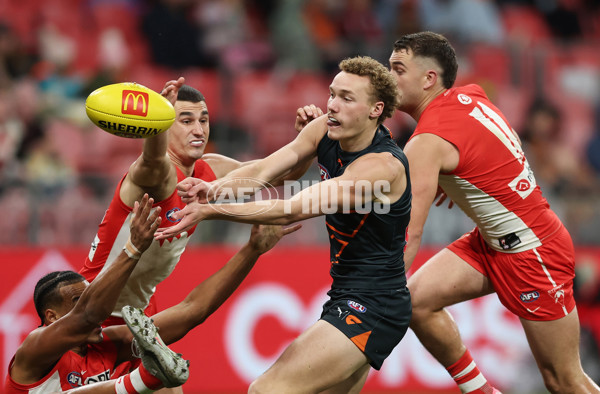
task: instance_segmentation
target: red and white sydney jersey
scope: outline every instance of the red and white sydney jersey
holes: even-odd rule
[[[128,305],[145,309],[148,305],[150,298],[154,293],[157,285],[171,274],[179,260],[195,227],[190,230],[170,239],[153,242],[149,248],[145,251],[137,264],[120,295],[112,315],[121,317],[120,311],[123,306]],[[120,197],[121,180],[116,190],[110,205],[104,216],[83,267],[80,272],[88,281],[92,281],[101,272],[108,268],[121,252],[130,235],[130,222],[133,214],[132,209],[123,203]],[[184,208],[185,204],[174,190],[171,196],[164,200],[154,204],[153,208],[162,207],[162,217],[161,228],[175,225],[176,221],[170,217],[175,212]],[[209,165],[201,160],[197,160],[192,176],[207,181],[212,181],[217,178]],[[177,168],[178,182],[183,180],[186,176]]]
[[[7,394],[20,394],[24,393],[35,394],[61,392],[88,384],[109,380],[117,376],[112,376],[114,370],[117,354],[116,348],[111,341],[105,338],[102,343],[95,345],[88,345],[87,353],[84,357],[72,351],[65,353],[50,372],[46,376],[36,383],[26,385],[17,383],[10,378],[10,371],[14,361],[14,356],[9,365],[9,373],[6,377],[3,392]]]
[[[475,84],[450,89],[432,101],[424,111],[413,135],[427,133],[434,134],[453,144],[459,150],[459,162],[457,168],[450,173],[439,174],[439,185],[444,191],[476,224],[488,245],[495,250],[515,253],[540,246],[543,239],[557,231],[562,225],[559,219],[551,210],[538,185],[517,138],[505,117],[488,99],[482,88]],[[506,246],[507,241],[517,241],[513,247]]]

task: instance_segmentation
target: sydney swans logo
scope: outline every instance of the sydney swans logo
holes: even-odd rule
[[[254,178],[246,177],[228,180],[223,183],[212,185],[208,191],[208,195],[214,198],[211,202],[212,207],[222,213],[233,216],[245,216],[259,214],[268,211],[274,206],[269,200],[274,200],[279,199],[279,193],[269,182],[265,182]],[[253,208],[243,213],[235,212],[232,208],[234,204],[250,203],[253,202]]]

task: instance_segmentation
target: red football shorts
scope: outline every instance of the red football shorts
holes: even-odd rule
[[[542,246],[518,253],[508,253],[496,251],[488,246],[477,228],[449,245],[448,248],[484,275],[489,278],[502,304],[509,310],[518,316],[527,320],[547,321],[559,319],[572,311],[575,306],[573,291],[574,267],[575,260],[572,240],[565,227],[543,240]]]

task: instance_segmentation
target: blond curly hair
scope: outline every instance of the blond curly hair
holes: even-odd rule
[[[341,61],[339,65],[340,70],[352,74],[369,77],[373,91],[372,94],[376,101],[381,101],[385,104],[382,112],[377,121],[379,125],[386,119],[392,117],[398,105],[398,92],[397,83],[394,77],[388,69],[388,68],[373,58],[366,56],[359,56],[348,58]]]

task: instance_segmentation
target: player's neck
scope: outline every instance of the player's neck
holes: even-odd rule
[[[413,119],[418,122],[421,116],[430,103],[436,99],[439,95],[443,94],[448,90],[442,87],[440,87],[434,90],[433,90],[424,96],[422,101],[415,108],[410,114]]]
[[[85,356],[87,353],[88,344],[83,344],[81,345],[80,345],[71,349],[73,352],[81,356]]]
[[[194,169],[195,165],[195,161],[192,162],[188,164],[189,163],[184,163],[177,157],[175,155],[169,154],[170,159],[173,164],[183,173],[185,177],[189,177],[192,176]]]
[[[343,151],[348,152],[357,152],[362,150],[368,147],[372,142],[375,134],[379,126],[375,124],[374,128],[370,127],[362,132],[351,138],[346,139],[342,139],[339,141],[340,147]]]

